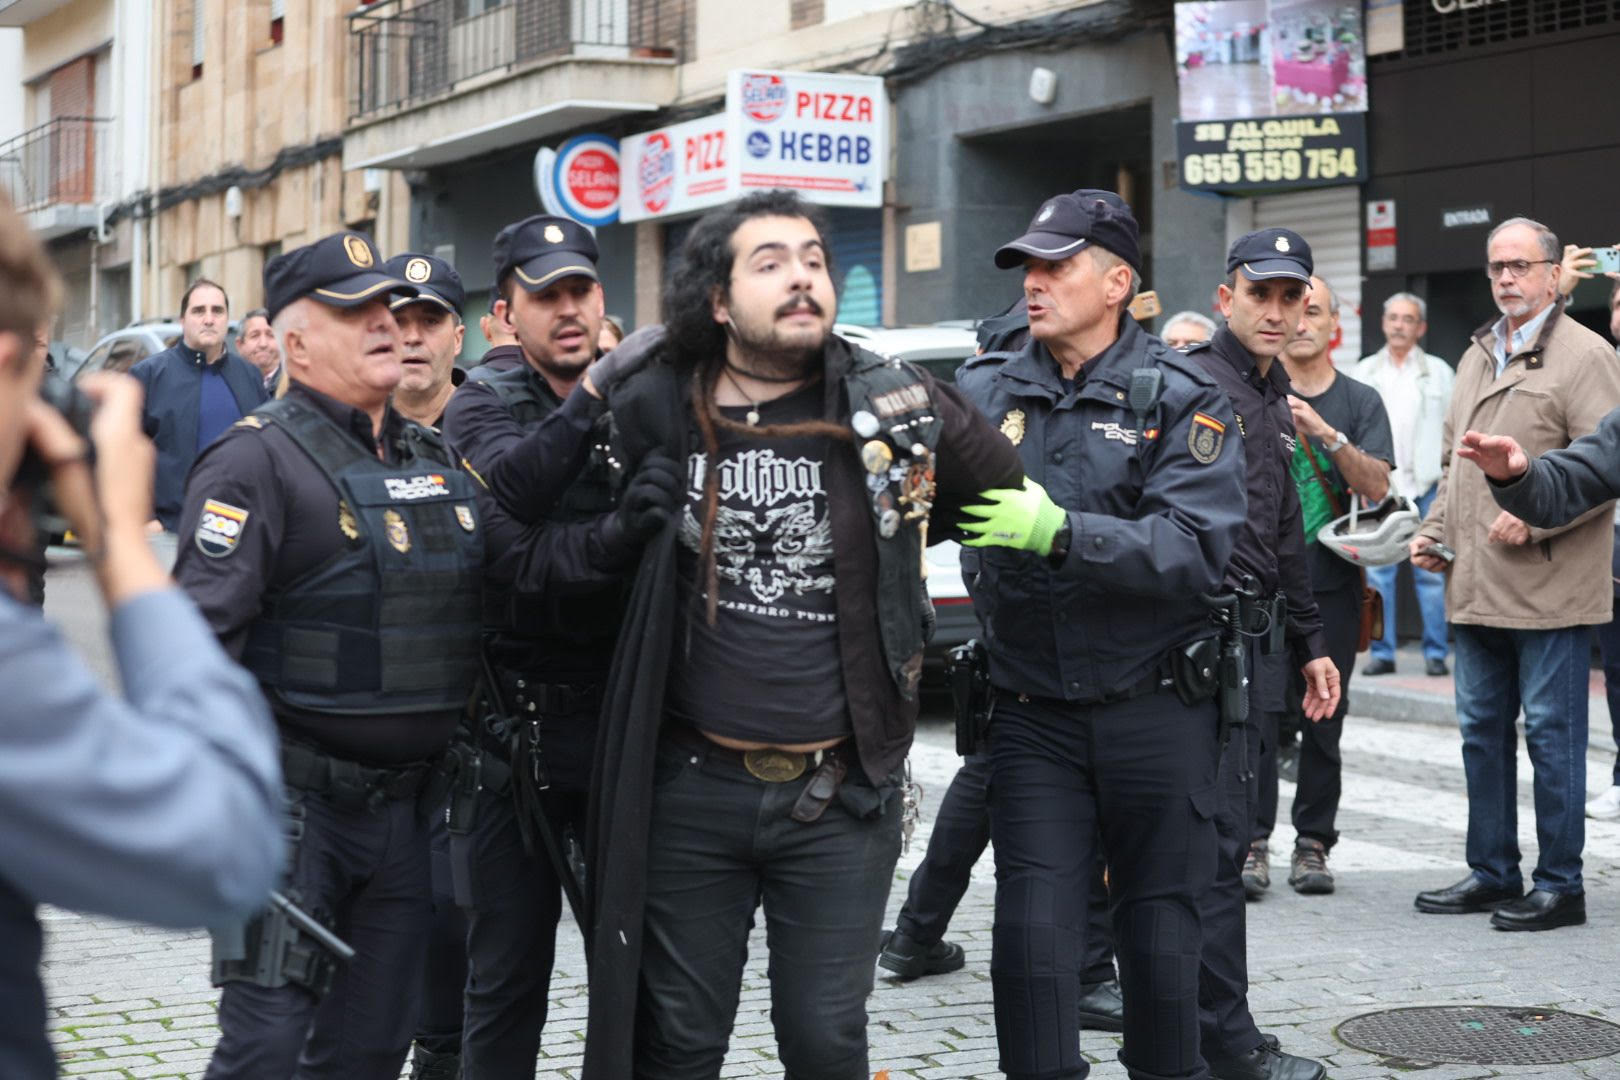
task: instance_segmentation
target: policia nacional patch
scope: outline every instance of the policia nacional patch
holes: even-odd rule
[[[1202,412],[1195,412],[1189,429],[1188,444],[1189,450],[1196,460],[1204,464],[1212,463],[1218,458],[1224,442],[1225,424]]]
[[[196,546],[204,555],[213,558],[221,558],[229,555],[237,549],[245,523],[249,516],[247,510],[209,499],[203,505],[194,535]]]

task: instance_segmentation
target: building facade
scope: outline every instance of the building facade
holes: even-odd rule
[[[117,210],[145,187],[149,168],[151,8],[136,0],[0,0],[0,26],[21,29],[17,87],[11,94],[21,111],[11,118],[12,135],[0,144],[0,188],[45,242],[66,283],[66,302],[55,335],[73,345],[88,346],[105,327],[119,326],[142,313],[144,231],[138,222],[120,217]]]
[[[1620,199],[1615,196],[1620,164],[1620,3],[1615,0],[1507,0],[1486,4],[1459,4],[1448,0],[1406,0],[1403,50],[1369,63],[1371,176],[1363,200],[1394,205],[1393,265],[1369,269],[1363,319],[1369,341],[1376,343],[1383,299],[1396,291],[1409,290],[1429,300],[1429,350],[1456,364],[1474,329],[1497,316],[1483,272],[1486,238],[1492,224],[1519,214],[1546,222],[1564,241],[1586,246],[1620,244]],[[1607,279],[1581,286],[1572,298],[1571,312],[1601,332],[1606,330]]]
[[[150,199],[136,211],[150,218],[152,271],[148,299],[152,312],[174,317],[186,283],[201,275],[222,283],[236,313],[261,304],[263,264],[276,254],[347,226],[373,233],[386,253],[403,247],[408,196],[399,173],[344,169],[341,154],[348,95],[347,6],[316,0],[159,0],[155,8],[159,29],[154,55],[155,165]]]

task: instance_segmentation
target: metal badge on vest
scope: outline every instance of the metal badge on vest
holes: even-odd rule
[[[262,406],[257,415],[289,436],[332,484],[340,499],[339,519],[331,527],[343,538],[338,551],[314,570],[267,596],[265,613],[253,624],[242,660],[273,700],[308,711],[368,715],[452,711],[465,705],[477,672],[481,612],[480,589],[483,549],[472,480],[450,466],[442,442],[425,429],[409,424],[399,446],[403,460],[394,466],[379,460],[323,414],[287,397]]]
[[[935,452],[942,429],[924,378],[912,367],[857,350],[855,363],[843,380],[851,411],[850,422],[863,469],[877,537],[879,627],[887,665],[901,692],[909,700],[915,693],[921,670],[921,651],[926,639],[921,612],[927,601],[922,575],[922,553],[926,543],[927,520],[936,494]]]

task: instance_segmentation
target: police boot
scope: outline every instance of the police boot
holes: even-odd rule
[[[424,1050],[420,1044],[414,1045],[409,1080],[460,1080],[461,1074],[459,1053],[435,1053]]]
[[[1268,1041],[1246,1053],[1232,1058],[1216,1059],[1208,1061],[1211,1074],[1217,1080],[1324,1080],[1327,1074],[1324,1067],[1318,1061],[1285,1053]]]
[[[1082,985],[1078,1005],[1081,1027],[1086,1030],[1123,1032],[1124,1007],[1120,985],[1117,979]]]
[[[878,965],[902,979],[913,979],[919,976],[952,972],[961,969],[965,962],[964,952],[960,946],[942,940],[927,946],[917,942],[901,930],[897,929],[883,934]]]

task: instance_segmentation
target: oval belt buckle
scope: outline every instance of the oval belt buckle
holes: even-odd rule
[[[774,749],[747,750],[743,754],[743,762],[747,771],[756,778],[769,783],[783,783],[796,779],[806,771],[807,754]]]

